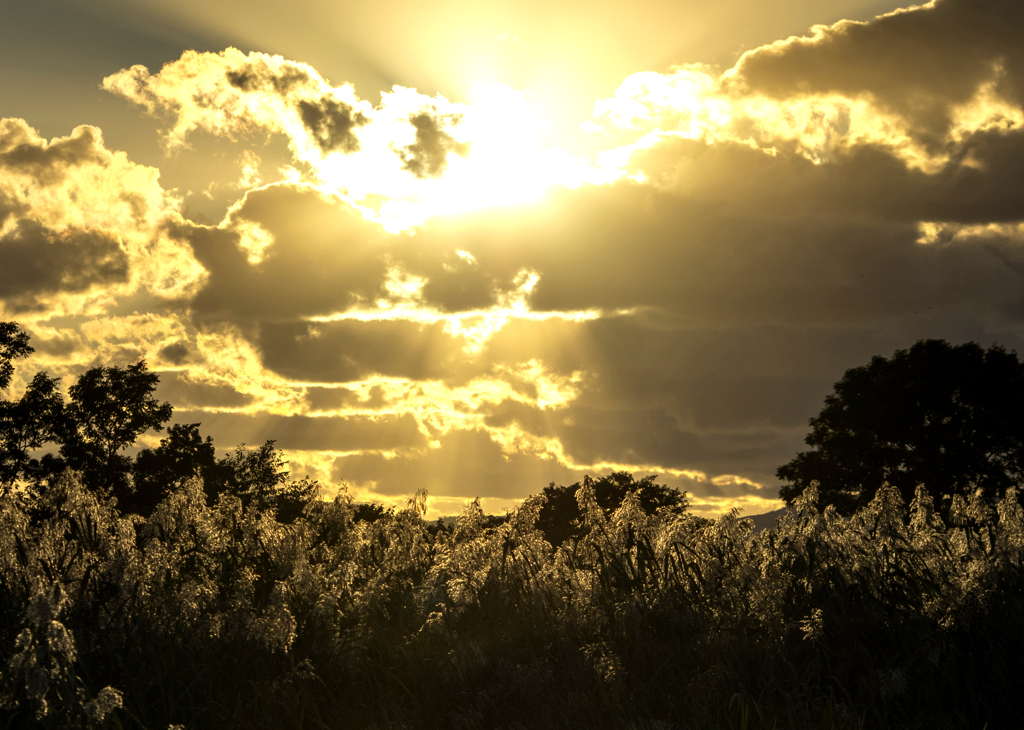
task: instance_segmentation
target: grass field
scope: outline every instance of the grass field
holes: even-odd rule
[[[955,498],[942,519],[922,489],[912,505],[903,505],[896,491],[885,487],[868,507],[849,518],[818,508],[813,488],[766,532],[731,514],[714,522],[685,514],[645,514],[634,494],[609,514],[599,509],[589,479],[576,495],[584,515],[584,536],[552,549],[535,525],[542,500],[531,498],[502,524],[492,527],[475,503],[450,528],[422,520],[424,498],[372,520],[358,520],[349,501],[315,502],[290,525],[227,496],[211,507],[196,480],[170,495],[148,520],[120,514],[68,473],[33,503],[7,496],[0,506],[0,711],[5,727],[258,728],[633,728],[1018,728],[1024,642],[1024,515],[1014,490],[996,507]]]

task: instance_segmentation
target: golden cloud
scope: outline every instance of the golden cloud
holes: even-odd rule
[[[552,183],[573,186],[610,179],[609,174],[558,149],[545,149],[537,139],[544,125],[525,94],[497,84],[478,86],[468,104],[453,103],[439,95],[432,97],[398,86],[383,94],[379,107],[359,98],[350,83],[334,87],[309,65],[261,53],[244,54],[230,47],[219,53],[188,52],[153,75],[144,66],[134,66],[104,79],[103,87],[136,103],[154,115],[167,115],[173,120],[163,136],[168,149],[186,148],[190,136],[200,130],[236,140],[253,133],[284,135],[295,158],[308,172],[308,179],[360,206],[366,216],[393,232],[410,228],[435,215],[535,199]]]
[[[125,153],[106,149],[100,130],[90,126],[78,126],[69,136],[46,141],[22,119],[2,119],[0,125],[0,257],[6,259],[0,267],[16,278],[0,283],[0,297],[7,314],[36,319],[64,315],[102,312],[113,300],[143,289],[163,299],[183,298],[193,292],[205,273],[187,249],[171,241],[162,231],[166,221],[176,216],[178,201],[160,187],[158,170],[131,162]]]
[[[735,65],[721,74],[701,64],[681,66],[666,74],[643,72],[627,78],[612,97],[595,103],[595,117],[611,130],[642,135],[639,140],[604,153],[610,163],[623,164],[634,151],[649,148],[668,136],[702,140],[709,144],[728,142],[745,144],[769,154],[792,152],[820,164],[864,145],[884,149],[911,168],[933,174],[960,157],[959,152],[974,135],[986,132],[1007,133],[1024,127],[1024,114],[1016,90],[1022,80],[1012,77],[1006,59],[1017,40],[1005,35],[1005,28],[1019,25],[1021,11],[1005,3],[979,21],[974,4],[948,0],[898,10],[867,22],[841,21],[831,26],[813,26],[810,36],[785,39],[744,53]]]

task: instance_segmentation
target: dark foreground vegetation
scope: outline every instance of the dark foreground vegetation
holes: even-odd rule
[[[484,529],[485,516],[473,504],[452,529],[431,531],[421,517],[422,500],[373,521],[355,521],[349,501],[313,502],[289,525],[228,495],[208,507],[199,480],[189,481],[159,505],[148,520],[124,515],[68,473],[28,508],[8,498],[0,509],[0,609],[3,710],[10,727],[81,727],[105,721],[110,726],[401,728],[941,727],[1017,727],[1024,623],[1021,599],[1024,515],[1012,493],[994,510],[979,502],[957,504],[951,525],[939,519],[925,493],[907,509],[891,488],[850,519],[816,508],[814,490],[800,497],[774,530],[752,534],[749,523],[731,516],[712,522],[691,516],[644,513],[634,492],[609,516],[598,507],[589,480],[577,492],[586,517],[583,534],[553,550],[534,525],[542,502],[532,498],[502,525]]]
[[[487,518],[473,502],[450,528],[423,520],[424,494],[397,511],[317,499],[310,483],[289,482],[272,444],[217,460],[192,429],[174,461],[170,442],[130,459],[118,449],[96,448],[73,399],[70,411],[36,433],[54,447],[46,465],[6,442],[21,465],[0,499],[0,714],[6,727],[461,728],[701,728],[1018,727],[1024,644],[1024,515],[1016,488],[953,494],[941,504],[922,486],[908,504],[897,487],[882,486],[851,515],[820,504],[817,485],[805,486],[773,530],[758,532],[733,514],[712,522],[687,513],[684,495],[627,474],[545,490],[504,519]],[[125,371],[105,369],[92,392],[100,394]],[[153,395],[143,387],[138,404]]]

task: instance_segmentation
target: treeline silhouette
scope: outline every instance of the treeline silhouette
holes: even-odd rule
[[[1003,498],[1007,489],[1021,484],[1024,473],[1024,369],[1016,354],[994,345],[986,350],[974,342],[954,346],[944,340],[920,340],[912,348],[896,351],[890,359],[875,355],[869,364],[848,370],[827,398],[820,414],[810,420],[811,429],[805,441],[813,450],[803,452],[777,470],[777,476],[786,483],[779,493],[789,503],[811,484],[818,484],[822,500],[847,515],[869,503],[882,483],[896,487],[906,502],[912,501],[918,486],[922,485],[946,514],[954,494],[967,498],[979,491],[990,505]]]
[[[953,495],[944,509],[920,486],[908,504],[896,487],[884,486],[849,516],[820,504],[817,484],[803,488],[773,529],[760,532],[733,513],[713,521],[687,513],[685,494],[623,473],[566,487],[551,486],[502,519],[484,515],[477,500],[451,525],[426,521],[424,493],[399,510],[317,498],[309,482],[290,482],[273,444],[218,459],[195,425],[172,427],[160,447],[128,459],[122,434],[163,425],[172,415],[151,397],[157,380],[141,366],[97,371],[69,391],[70,403],[45,413],[64,415],[11,446],[0,507],[0,712],[6,727],[275,728],[577,728],[994,727],[1018,723],[1021,651],[1024,647],[1024,513],[1012,485],[994,502],[981,492]],[[156,416],[137,421],[114,415],[116,428],[83,411],[88,389],[118,388],[121,377],[137,379],[136,401]],[[12,325],[0,333],[0,373],[29,344]],[[4,404],[4,424],[23,408],[24,398]],[[34,461],[34,443],[48,444],[50,454]]]
[[[69,390],[66,403],[58,380],[44,372],[36,373],[18,401],[0,401],[0,494],[9,495],[17,484],[22,488],[22,496],[39,496],[57,476],[71,468],[88,489],[116,500],[118,511],[148,517],[161,500],[189,479],[199,476],[208,502],[212,504],[223,494],[235,495],[244,505],[272,511],[282,522],[292,522],[317,492],[317,485],[311,480],[290,481],[282,458],[271,440],[253,451],[242,446],[218,461],[211,438],[202,439],[197,423],[172,425],[158,447],[140,449],[134,459],[124,454],[147,431],[161,432],[172,416],[172,405],[154,398],[159,376],[148,371],[144,361],[125,367],[96,367],[85,372]],[[8,387],[14,370],[12,361],[32,353],[27,336],[15,323],[0,323],[0,390]]]

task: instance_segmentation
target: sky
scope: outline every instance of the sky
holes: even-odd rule
[[[914,7],[867,0],[727,0],[720,2],[407,2],[74,0],[13,0],[0,30],[0,320],[20,322],[35,348],[6,395],[15,398],[36,370],[47,370],[69,386],[88,368],[147,362],[179,423],[198,423],[222,451],[275,439],[295,475],[316,477],[328,498],[346,488],[353,498],[397,505],[426,488],[430,516],[452,514],[474,497],[496,514],[546,487],[622,470],[685,490],[695,514],[760,513],[781,507],[775,470],[803,449],[809,421],[846,370],[931,337],[1024,351],[1024,5],[1006,0],[939,0]]]

